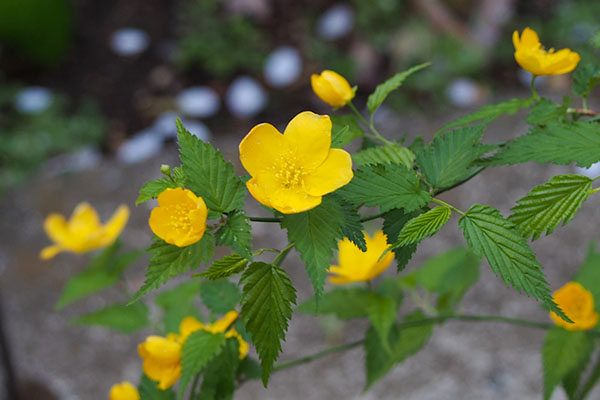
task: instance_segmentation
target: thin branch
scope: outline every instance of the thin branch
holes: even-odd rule
[[[268,222],[279,223],[283,220],[281,218],[273,217],[255,217],[249,216],[251,217],[247,217],[250,221],[259,222]]]

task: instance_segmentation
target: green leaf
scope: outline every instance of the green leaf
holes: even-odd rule
[[[203,330],[198,330],[190,335],[185,341],[182,346],[181,359],[182,371],[178,391],[178,399],[182,399],[187,387],[194,377],[201,372],[211,359],[212,359],[220,352],[224,345],[226,340],[223,333],[213,333]]]
[[[589,344],[589,347],[575,368],[572,368],[562,380],[562,385],[569,400],[575,400],[579,398],[576,395],[579,389],[580,383],[584,375],[588,377],[585,383],[586,387],[589,384],[594,386],[595,382],[591,381],[591,374],[585,374],[586,371],[590,362],[595,349],[595,341],[591,340]],[[580,398],[586,398],[582,394]],[[586,390],[582,388],[581,390]]]
[[[432,323],[408,327],[402,327],[396,324],[390,329],[389,340],[391,351],[387,352],[382,344],[380,338],[375,329],[371,327],[367,332],[365,340],[367,382],[365,390],[391,370],[395,365],[400,363],[409,357],[415,354],[424,347],[433,331],[433,324]],[[420,312],[414,312],[406,317],[406,322],[422,320],[426,317]]]
[[[184,317],[191,316],[198,318],[199,314],[195,305],[194,301],[197,297],[201,289],[201,282],[197,281],[188,281],[160,293],[155,298],[155,302],[163,311],[163,322],[167,333],[179,333],[179,326]]]
[[[243,360],[241,360],[236,373],[236,378],[244,380],[256,380],[261,379],[262,371],[259,363],[254,359],[247,355]]]
[[[224,314],[234,309],[237,305],[241,297],[240,291],[236,284],[235,284],[224,279],[220,280],[203,282],[200,295],[205,305],[215,314]]]
[[[422,190],[418,177],[414,172],[401,165],[392,164],[384,165],[366,166],[356,171],[354,177],[350,183],[337,191],[346,200],[356,205],[379,206],[382,212],[388,211],[395,208],[401,208],[408,212],[421,208],[431,201],[431,197],[427,191]]]
[[[338,203],[342,212],[344,222],[341,228],[342,235],[347,238],[363,251],[366,251],[366,243],[363,232],[364,228],[361,220],[361,216],[356,208],[349,203],[345,201],[342,197],[335,194],[330,194],[329,197]]]
[[[503,218],[499,211],[489,206],[475,204],[469,210],[459,221],[459,225],[469,246],[475,253],[486,257],[493,272],[501,277],[507,285],[511,285],[518,291],[523,291],[541,301],[548,308],[564,318],[564,314],[555,303],[539,263],[530,247],[516,229],[513,223]]]
[[[394,243],[391,249],[418,243],[425,238],[433,235],[439,231],[448,221],[452,212],[449,207],[442,206],[434,208],[409,220],[409,221],[405,223],[399,235],[398,241]]]
[[[377,333],[381,341],[382,346],[385,350],[390,351],[389,334],[392,327],[396,321],[397,317],[397,308],[396,303],[392,298],[375,295],[369,296],[369,301],[365,306],[369,319],[373,327]]]
[[[483,145],[479,142],[486,127],[485,123],[475,126],[470,126],[457,129],[437,137],[417,155],[416,159],[418,167],[424,175],[428,183],[435,188],[446,188],[467,177],[472,172],[475,161],[492,149],[490,146]]]
[[[55,307],[58,311],[76,300],[89,295],[107,287],[114,285],[120,278],[123,271],[133,263],[142,253],[138,251],[133,251],[118,255],[117,253],[120,246],[116,240],[115,243],[106,249],[91,261],[90,267],[78,274],[70,278],[64,288],[60,298]]]
[[[531,125],[544,125],[548,123],[563,119],[567,116],[566,112],[568,107],[568,103],[560,105],[555,103],[556,102],[546,99],[542,99],[531,108],[530,112],[526,118],[526,122]]]
[[[351,287],[353,288],[336,288],[323,294],[319,300],[319,305],[318,309],[315,297],[307,300],[299,305],[295,310],[306,314],[321,315],[332,314],[343,320],[357,318],[364,318],[369,316],[366,306],[375,294],[363,288]]]
[[[222,154],[211,145],[200,140],[185,129],[178,118],[176,121],[181,160],[189,188],[195,193],[203,198],[208,208],[215,211],[224,213],[243,208],[245,195],[245,187],[241,180],[236,176],[233,164],[225,160]]]
[[[547,332],[542,349],[542,360],[544,376],[544,399],[549,399],[554,389],[567,375],[572,370],[577,367],[580,362],[584,360],[591,347],[591,342],[585,331],[568,331],[558,327],[554,327]]]
[[[141,400],[175,400],[176,396],[172,388],[165,390],[161,390],[157,387],[158,383],[152,380],[143,373],[138,388]]]
[[[572,90],[575,96],[580,96],[587,97],[598,83],[600,83],[600,67],[596,65],[587,63],[587,64],[578,66],[573,75],[573,81]]]
[[[354,139],[365,135],[355,116],[351,114],[338,116],[332,115],[330,116],[332,123],[332,129],[331,148],[342,148]]]
[[[402,209],[395,209],[384,214],[383,217],[384,221],[383,228],[384,233],[387,235],[387,240],[389,244],[394,244],[398,239],[400,233],[406,223],[423,212],[423,210],[417,210],[406,214]],[[394,251],[397,264],[397,269],[399,272],[404,269],[416,251],[417,247],[417,243],[392,249]]]
[[[408,77],[414,73],[431,65],[432,63],[428,62],[413,67],[405,71],[396,74],[377,86],[375,90],[369,97],[367,103],[367,107],[370,114],[373,114],[391,92],[399,88]]]
[[[595,122],[578,121],[574,122],[562,122],[556,121],[543,126],[533,127],[527,135],[521,136],[495,154],[486,164],[491,165],[499,165],[523,163],[533,161],[540,163],[547,163],[551,162],[560,165],[566,165],[574,162],[581,167],[589,167],[594,163],[600,161],[600,126]]]
[[[219,245],[231,246],[233,250],[249,260],[252,260],[252,254],[251,250],[252,242],[251,227],[248,218],[243,210],[237,210],[227,215],[226,223],[216,232],[216,244]]]
[[[333,255],[333,249],[337,249],[337,241],[343,237],[341,228],[345,223],[343,214],[340,205],[328,197],[324,197],[321,205],[303,213],[285,215],[280,225],[287,230],[288,242],[295,243],[295,247],[305,265],[317,298],[322,294],[329,263]]]
[[[126,334],[134,332],[147,326],[149,322],[148,315],[148,309],[146,305],[142,303],[137,303],[132,305],[120,304],[113,305],[71,320],[72,323],[83,325],[97,325],[122,332]]]
[[[588,249],[586,257],[573,280],[579,283],[592,293],[595,305],[594,310],[600,310],[600,254],[596,250],[595,242],[591,242]]]
[[[241,315],[258,353],[262,368],[262,380],[265,388],[274,363],[281,351],[281,341],[285,340],[285,336],[292,313],[292,304],[296,304],[296,292],[286,272],[279,267],[261,262],[257,262],[250,265],[243,274],[240,282],[243,286],[243,293],[241,302],[242,308]]]
[[[574,218],[576,212],[591,193],[593,180],[585,176],[568,174],[555,176],[547,182],[532,189],[528,195],[517,201],[518,205],[510,210],[514,213],[508,217],[509,221],[513,222],[526,239],[531,235],[535,241],[545,231],[548,236],[560,223],[564,226]]]
[[[531,103],[533,99],[527,99],[523,100],[515,98],[493,105],[487,105],[475,112],[445,125],[436,132],[436,136],[440,133],[446,130],[480,121],[489,120],[493,120],[505,114],[512,115],[519,111],[520,107],[528,107]]]
[[[415,159],[414,153],[408,148],[395,144],[389,145],[372,147],[358,152],[352,155],[352,159],[355,164],[359,166],[367,165],[388,164],[401,164],[412,170]]]
[[[185,187],[185,177],[181,167],[177,167],[173,169],[172,178],[164,177],[151,181],[145,183],[140,190],[140,194],[136,201],[136,206],[139,204],[158,197],[165,189],[170,188]]]
[[[194,269],[200,266],[201,262],[207,262],[211,259],[214,252],[214,238],[210,233],[205,232],[201,240],[196,243],[186,247],[179,247],[168,244],[161,239],[155,237],[154,242],[148,249],[151,254],[150,263],[147,270],[145,282],[135,295],[131,301],[133,303],[152,290],[167,282],[171,278],[184,273],[189,269]]]
[[[228,400],[232,399],[236,388],[235,373],[240,363],[237,338],[227,339],[222,351],[213,360],[209,362],[204,371],[202,384],[200,388],[200,392],[195,399],[208,400]]]
[[[195,276],[215,280],[225,278],[243,271],[246,267],[248,263],[248,259],[236,253],[234,253],[219,260],[215,261],[209,269]]]

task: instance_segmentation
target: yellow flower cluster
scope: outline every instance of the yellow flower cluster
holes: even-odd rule
[[[556,325],[568,330],[588,330],[597,325],[599,316],[594,309],[594,300],[593,295],[578,282],[569,282],[554,293],[554,301],[573,322],[573,323],[566,322],[554,312],[550,312],[550,317]]]
[[[334,284],[345,284],[360,281],[368,281],[376,277],[386,270],[392,262],[394,258],[393,252],[388,252],[382,257],[383,252],[389,247],[386,236],[382,231],[378,231],[372,237],[363,231],[366,243],[367,252],[362,252],[356,245],[346,238],[338,243],[338,261],[339,265],[330,265],[329,273],[335,274],[329,277],[329,281]]]
[[[186,317],[181,323],[179,329],[179,334],[170,333],[167,337],[155,336],[146,337],[146,341],[138,346],[138,352],[143,361],[143,372],[151,379],[158,382],[158,388],[165,390],[170,387],[180,378],[182,369],[181,362],[181,348],[187,338],[194,332],[200,330],[204,330],[213,333],[218,333],[225,332],[233,323],[237,318],[239,314],[235,311],[230,311],[221,319],[211,324],[204,324],[192,317]],[[225,337],[230,338],[235,337],[239,343],[239,355],[240,359],[245,358],[249,348],[248,344],[235,329],[231,328],[226,332]]]
[[[554,49],[546,50],[542,47],[537,33],[528,27],[526,27],[520,37],[518,31],[513,31],[513,42],[515,49],[514,55],[516,60],[521,67],[526,70],[537,76],[544,75],[552,75],[568,73],[576,67],[580,60],[579,54],[568,49],[563,49],[556,52]]]
[[[138,391],[136,387],[131,383],[127,381],[123,381],[123,382],[113,385],[110,390],[109,395],[109,400],[140,400],[140,396]]]
[[[45,219],[44,228],[48,236],[55,244],[44,248],[40,253],[40,258],[45,259],[43,260],[52,258],[62,251],[70,251],[76,253],[84,253],[111,245],[117,238],[128,221],[129,215],[129,208],[124,205],[120,206],[106,224],[102,225],[95,209],[88,202],[83,202],[77,205],[68,222],[64,216],[56,213],[50,215]]]

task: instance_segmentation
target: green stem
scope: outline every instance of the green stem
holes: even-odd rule
[[[279,255],[274,259],[273,264],[273,265],[280,266],[281,264],[285,259],[288,254],[295,245],[295,242],[292,242],[281,251]]]
[[[532,73],[531,85],[532,97],[534,100],[538,100],[539,98],[539,96],[536,90],[535,85],[535,80],[537,76],[533,74]]]
[[[481,167],[476,168],[473,172],[463,179],[448,187],[434,191],[434,196],[436,196],[440,194],[453,189],[465,183],[473,178],[487,168],[483,166],[479,166]]]
[[[373,220],[381,217],[387,213],[388,212],[381,212],[379,213],[367,216],[362,217],[360,218],[360,222],[365,222]]]
[[[441,200],[434,198],[431,201],[442,206],[448,207],[449,208],[454,211],[463,216],[466,214],[453,206]]]
[[[587,96],[583,96],[582,98],[582,102],[583,110],[588,111]]]
[[[251,221],[258,222],[270,222],[279,223],[283,220],[281,218],[273,217],[249,217],[247,218]]]
[[[382,136],[377,130],[374,125],[372,117],[368,120],[360,113],[351,101],[347,103],[347,104],[351,110],[355,113],[359,119],[370,131],[369,137],[373,139],[377,140],[387,145],[392,145],[393,143]]]
[[[351,349],[359,346],[364,343],[364,339],[362,339],[357,341],[345,344],[330,347],[318,352],[308,356],[286,362],[281,363],[273,368],[273,372],[284,370],[293,367],[314,361],[315,360],[326,356],[330,354],[339,352]]]

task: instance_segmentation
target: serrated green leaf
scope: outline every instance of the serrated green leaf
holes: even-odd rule
[[[234,252],[233,254],[226,256],[219,260],[215,261],[211,267],[205,271],[195,276],[214,280],[225,278],[243,271],[246,267],[248,263],[248,259]]]
[[[431,197],[427,191],[422,190],[418,177],[414,172],[401,165],[391,164],[385,165],[366,166],[356,171],[354,177],[350,183],[338,190],[339,194],[343,196],[346,201],[356,205],[379,206],[382,212],[388,211],[395,208],[401,208],[408,212],[421,208],[431,201]]]
[[[233,164],[225,160],[222,154],[209,143],[203,142],[186,130],[178,118],[176,121],[180,151],[180,156],[188,186],[196,194],[202,197],[208,208],[214,211],[226,213],[236,209],[240,209],[244,207],[245,188],[241,180],[236,176]]]
[[[517,201],[518,205],[510,210],[514,213],[507,218],[514,223],[525,238],[532,236],[534,241],[545,231],[548,236],[560,223],[564,226],[574,218],[576,212],[590,195],[593,180],[585,176],[569,174],[555,176],[547,182],[532,189],[528,195]]]
[[[140,194],[136,201],[136,206],[139,204],[158,197],[165,189],[170,188],[185,187],[185,177],[181,167],[177,167],[173,169],[172,178],[164,177],[151,181],[145,183],[140,190]]]
[[[281,341],[285,340],[285,336],[292,313],[292,304],[296,304],[296,292],[286,272],[279,267],[261,262],[255,262],[249,266],[243,274],[240,282],[243,286],[243,293],[241,303],[242,307],[241,316],[256,348],[261,362],[263,383],[266,387],[274,362],[281,351]]]
[[[531,125],[543,125],[549,122],[557,121],[566,117],[566,113],[568,106],[568,102],[561,105],[557,104],[553,101],[546,99],[541,99],[538,103],[533,106],[526,118],[526,122]]]
[[[522,107],[527,107],[531,104],[532,99],[521,100],[521,99],[514,98],[497,104],[484,106],[480,109],[473,113],[458,119],[445,125],[436,132],[436,136],[440,133],[446,130],[465,125],[486,120],[492,120],[497,118],[504,114],[511,115],[515,114]]]
[[[591,346],[590,340],[585,331],[568,331],[558,327],[554,327],[547,332],[542,349],[542,360],[544,376],[544,399],[549,399],[554,389],[567,375],[572,370],[584,359]]]
[[[390,249],[394,249],[400,247],[418,243],[424,239],[433,235],[439,231],[449,220],[452,212],[449,207],[441,206],[432,209],[411,219],[405,223],[399,235],[398,241],[393,244]]]
[[[337,248],[337,241],[343,237],[341,228],[345,223],[343,214],[340,205],[329,197],[324,197],[321,205],[303,213],[285,215],[280,225],[287,230],[288,242],[295,243],[295,247],[304,263],[315,292],[317,299],[322,293],[330,260],[333,256],[333,250]]]
[[[588,64],[578,66],[573,75],[573,81],[572,90],[575,96],[580,96],[587,97],[598,83],[600,83],[600,67],[596,65],[588,63]]]
[[[338,116],[332,115],[330,116],[332,123],[332,127],[331,148],[342,148],[354,139],[365,135],[355,116],[351,114]]]
[[[201,262],[207,262],[211,259],[214,252],[214,238],[210,233],[206,232],[199,242],[186,247],[179,247],[168,244],[161,239],[155,237],[154,242],[148,249],[151,254],[150,263],[147,269],[146,278],[143,285],[134,296],[130,303],[132,303],[138,300],[147,293],[165,283],[171,278],[184,273],[189,269],[194,269],[200,266]]]
[[[406,327],[402,328],[396,324],[390,329],[389,340],[391,351],[386,351],[381,342],[379,336],[372,327],[368,330],[365,338],[366,366],[367,381],[365,389],[367,389],[374,383],[381,378],[392,369],[395,365],[400,363],[409,357],[415,354],[424,347],[433,331],[433,324],[426,324],[418,326]],[[425,319],[425,316],[420,312],[414,312],[405,318],[406,322]]]
[[[423,210],[418,210],[408,213],[407,213],[400,209],[395,209],[384,214],[383,217],[384,221],[383,228],[384,233],[387,235],[387,240],[390,245],[393,245],[398,239],[400,232],[408,221],[414,218],[423,212]],[[398,272],[402,271],[406,266],[416,251],[417,247],[417,243],[392,249],[394,251],[397,264],[397,268]]]
[[[595,350],[595,341],[591,340],[589,344],[589,347],[583,356],[581,360],[577,363],[576,367],[572,368],[562,380],[562,385],[569,400],[577,400],[576,394],[578,393],[579,387],[584,376]],[[594,387],[595,382],[591,382],[588,378],[584,385],[590,384]],[[586,398],[583,394],[580,398]],[[591,378],[591,374],[587,376]]]
[[[369,97],[367,101],[367,107],[370,114],[373,114],[391,92],[399,88],[408,77],[414,73],[427,67],[432,64],[429,62],[412,67],[407,70],[398,73],[377,86],[375,90]]]
[[[581,167],[589,167],[594,163],[600,161],[600,126],[595,122],[578,121],[574,122],[561,122],[557,121],[541,126],[533,127],[527,135],[521,136],[502,149],[486,162],[487,165],[501,165],[522,163],[533,161],[540,163],[547,163],[551,162],[560,165],[566,165],[574,162]]]
[[[126,334],[134,332],[147,326],[149,322],[148,315],[148,309],[146,305],[142,303],[131,304],[133,305],[120,304],[116,304],[71,320],[72,323],[83,325],[97,325],[122,332]]]
[[[539,263],[530,247],[516,229],[513,223],[503,218],[499,211],[489,206],[475,204],[469,210],[459,221],[459,225],[469,246],[476,254],[484,256],[487,260],[493,272],[501,277],[507,285],[509,284],[519,291],[523,290],[527,294],[532,296],[539,300],[548,308],[564,318],[564,314],[555,303]]]
[[[217,245],[229,246],[238,253],[249,260],[252,260],[252,254],[251,250],[252,242],[251,227],[248,218],[243,210],[237,210],[227,215],[226,223],[218,230],[215,236]]]
[[[161,390],[157,387],[158,383],[152,380],[143,373],[138,387],[140,398],[140,400],[175,400],[176,396],[174,390],[170,388],[166,390]]]
[[[389,333],[397,318],[397,311],[396,302],[391,298],[383,296],[371,295],[365,306],[369,320],[380,338],[382,347],[387,351],[391,351],[389,341]]]
[[[361,220],[361,216],[358,212],[357,208],[348,202],[345,201],[342,197],[335,194],[332,194],[328,196],[338,203],[342,212],[344,223],[341,227],[342,236],[347,238],[363,251],[366,251],[366,243],[363,232],[364,228]]]
[[[213,360],[209,362],[204,371],[202,384],[200,388],[200,392],[194,400],[232,400],[236,388],[235,373],[240,363],[238,348],[238,341],[234,337],[226,340],[225,345],[220,353]]]
[[[90,267],[69,279],[64,288],[60,298],[55,307],[58,311],[76,300],[89,295],[107,287],[111,286],[120,279],[123,271],[133,263],[142,253],[138,251],[133,251],[118,255],[119,244],[116,242],[106,249],[90,263]]]
[[[448,187],[468,176],[472,171],[474,166],[474,162],[493,148],[481,144],[480,141],[482,135],[486,127],[485,123],[475,126],[470,126],[457,129],[436,138],[420,152],[416,156],[416,161],[420,170],[424,175],[428,183],[434,187],[439,189]]]
[[[205,305],[215,314],[224,314],[234,309],[237,305],[241,297],[241,293],[237,285],[229,281],[224,279],[220,280],[203,282],[200,295]]]
[[[359,166],[367,165],[388,164],[401,164],[412,170],[415,159],[414,153],[408,148],[395,144],[389,145],[372,147],[358,152],[352,155],[353,163]]]
[[[182,399],[189,384],[195,376],[201,372],[211,359],[212,359],[220,352],[224,345],[226,340],[223,333],[213,333],[203,330],[199,330],[194,332],[187,338],[183,344],[181,352],[181,361],[182,369],[178,392],[178,399]]]
[[[201,289],[201,282],[197,281],[188,281],[158,294],[155,298],[155,302],[163,311],[163,321],[166,333],[179,333],[179,327],[182,320],[189,315],[199,319],[200,316],[194,303]]]

